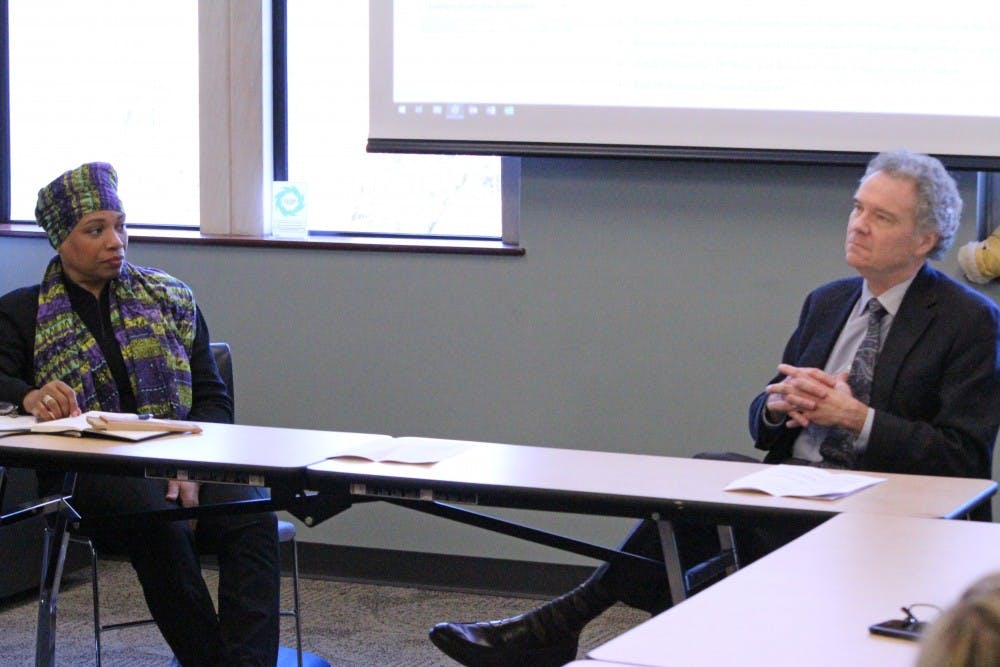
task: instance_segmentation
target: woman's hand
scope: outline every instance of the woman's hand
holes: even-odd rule
[[[54,380],[37,389],[30,391],[23,400],[23,407],[26,412],[33,415],[42,422],[66,417],[80,416],[81,411],[77,403],[75,392],[70,386],[60,380]]]

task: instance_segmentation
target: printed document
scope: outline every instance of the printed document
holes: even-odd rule
[[[825,469],[808,466],[788,465],[772,465],[765,469],[740,478],[727,485],[724,490],[729,491],[759,491],[775,496],[801,497],[833,500],[846,496],[873,485],[886,481],[886,478]]]

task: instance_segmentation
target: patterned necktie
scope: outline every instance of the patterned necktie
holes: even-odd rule
[[[880,344],[881,321],[886,311],[877,299],[873,298],[867,303],[868,321],[866,333],[855,355],[849,372],[848,383],[855,398],[865,404],[869,403],[874,368]],[[837,427],[832,427],[819,447],[823,459],[819,467],[853,469],[856,465],[855,436],[847,430]]]

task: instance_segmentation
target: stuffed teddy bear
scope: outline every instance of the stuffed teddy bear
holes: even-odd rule
[[[969,280],[976,283],[983,284],[990,282],[994,278],[1000,277],[1000,227],[983,241],[970,242],[958,248],[958,263]]]

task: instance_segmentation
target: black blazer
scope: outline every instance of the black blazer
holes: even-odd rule
[[[992,471],[992,451],[1000,423],[1000,311],[992,301],[925,264],[915,277],[895,317],[875,366],[870,404],[876,411],[867,449],[859,461],[859,469],[868,471],[990,478]],[[784,350],[782,361],[796,366],[823,368],[862,288],[861,277],[839,280],[818,288],[807,297],[796,329]],[[764,461],[775,463],[788,459],[800,428],[769,427],[761,420],[766,394],[757,395],[750,407],[750,430],[757,448],[768,451]]]

